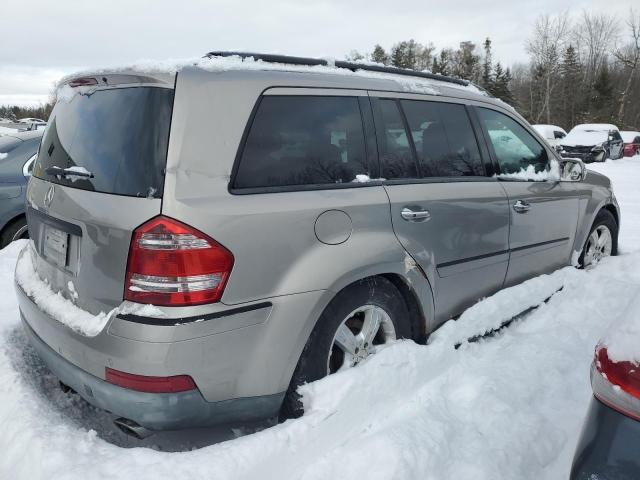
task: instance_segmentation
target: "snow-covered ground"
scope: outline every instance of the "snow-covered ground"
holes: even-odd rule
[[[581,424],[590,398],[589,369],[595,343],[640,291],[640,156],[590,167],[611,176],[622,210],[621,257],[607,259],[591,271],[579,271],[570,267],[501,292],[469,309],[457,322],[448,322],[425,347],[404,340],[383,350],[355,369],[344,371],[303,388],[308,412],[303,418],[194,450],[170,453],[135,446],[135,442],[110,428],[108,415],[91,408],[72,394],[63,393],[25,342],[13,291],[13,269],[21,242],[0,251],[0,395],[0,479],[138,479],[289,479],[365,478],[370,479],[566,479]],[[454,345],[514,313],[536,305],[541,305],[496,335],[455,349]]]

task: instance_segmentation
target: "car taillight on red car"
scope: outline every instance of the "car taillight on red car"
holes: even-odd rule
[[[142,225],[134,231],[130,247],[126,276],[124,299],[135,302],[163,306],[184,306],[204,304],[219,301],[232,268],[234,259],[230,251],[203,233],[174,219],[163,216],[158,216]]]
[[[611,361],[606,347],[599,345],[596,350],[592,371],[591,381],[594,394],[599,400],[614,409],[636,420],[640,420],[640,365],[630,361]]]

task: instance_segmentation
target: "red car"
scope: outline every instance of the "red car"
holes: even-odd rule
[[[631,157],[635,155],[640,155],[640,132],[634,131],[621,131],[620,133],[623,139],[624,145],[624,150],[623,157]]]

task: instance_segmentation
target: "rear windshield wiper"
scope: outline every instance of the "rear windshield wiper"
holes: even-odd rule
[[[76,166],[69,167],[64,169],[60,167],[56,166],[52,166],[45,170],[48,175],[52,175],[65,177],[75,177],[90,178],[94,178],[94,174],[82,167]]]

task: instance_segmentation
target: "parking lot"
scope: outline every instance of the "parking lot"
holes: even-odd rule
[[[3,291],[0,307],[0,447],[0,478],[69,478],[289,478],[487,478],[551,479],[566,478],[590,396],[589,369],[595,344],[611,322],[624,313],[630,299],[640,292],[640,195],[634,179],[640,175],[640,156],[588,167],[609,175],[622,210],[619,257],[608,258],[589,271],[567,268],[497,293],[466,311],[458,321],[445,324],[424,347],[408,341],[397,342],[364,362],[360,368],[350,369],[303,387],[306,410],[304,417],[253,433],[252,429],[240,428],[201,432],[197,440],[148,438],[140,449],[137,442],[115,430],[107,414],[94,410],[72,393],[63,393],[26,344],[13,291],[13,267],[23,240],[0,251],[0,287]],[[482,333],[528,307],[538,307],[493,336],[469,344],[464,340]],[[187,451],[169,453],[149,447],[160,447]]]

